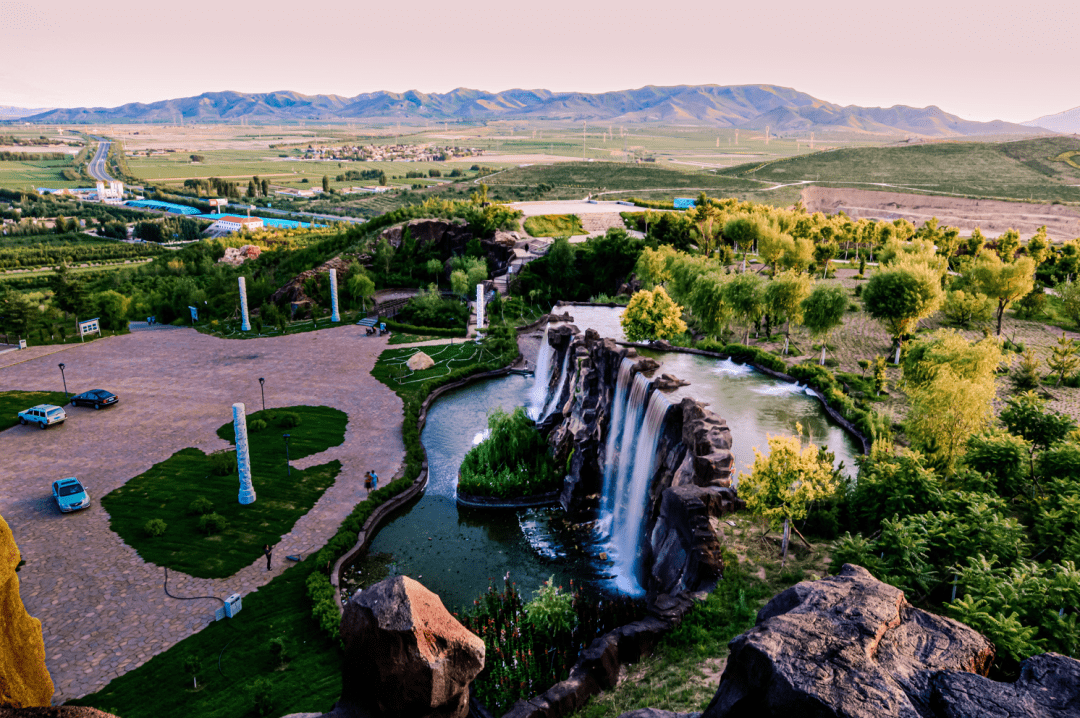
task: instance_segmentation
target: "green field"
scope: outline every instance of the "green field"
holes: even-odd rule
[[[1080,187],[1070,186],[1080,183],[1080,170],[1062,160],[1052,159],[1067,151],[1080,149],[1080,141],[1066,136],[1001,143],[967,142],[938,142],[905,146],[841,149],[793,158],[748,164],[722,171],[727,177],[780,183],[810,181],[823,184],[838,183],[857,187],[861,184],[882,183],[895,186],[896,191],[957,194],[963,196],[1058,202],[1080,202]]]
[[[236,452],[208,456],[196,448],[185,448],[102,498],[101,503],[110,515],[110,527],[146,561],[202,578],[227,578],[261,557],[263,544],[275,545],[334,482],[341,465],[337,460],[302,470],[295,468],[288,470],[282,432],[290,433],[289,456],[294,461],[342,443],[348,418],[343,412],[326,407],[298,406],[252,413],[248,418],[252,477],[258,500],[246,507],[237,503]],[[204,497],[229,524],[224,529],[207,534],[199,529],[200,514],[191,509],[191,503]],[[162,519],[168,526],[163,535],[150,537],[142,529],[149,519]],[[223,440],[233,441],[233,427],[231,421],[216,432]],[[283,423],[290,414],[300,419],[299,425],[293,426]],[[262,429],[254,422],[265,421]]]
[[[16,190],[28,190],[38,187],[61,188],[71,188],[90,185],[89,181],[69,181],[64,179],[61,174],[62,169],[71,169],[75,167],[71,161],[59,160],[46,160],[33,162],[19,161],[0,161],[0,188]]]

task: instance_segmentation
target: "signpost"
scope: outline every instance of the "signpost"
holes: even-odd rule
[[[193,327],[198,319],[197,307],[189,305],[189,309],[191,317],[192,323]]]
[[[94,318],[88,320],[78,321],[78,329],[81,341],[84,341],[84,336],[95,332],[100,336],[101,333],[99,323],[99,318]]]
[[[691,198],[675,198],[673,204],[674,209],[688,209],[696,207],[696,201]]]

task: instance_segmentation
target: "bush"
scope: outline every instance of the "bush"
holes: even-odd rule
[[[419,326],[445,328],[466,328],[470,312],[467,305],[458,300],[444,300],[437,288],[433,285],[411,299],[398,315],[398,320],[403,323]]]
[[[549,635],[569,632],[573,630],[577,622],[573,604],[573,596],[568,593],[563,593],[560,586],[555,586],[553,574],[537,592],[535,597],[524,606],[529,624],[539,633]]]
[[[266,421],[260,419],[256,419],[251,421],[248,425],[248,430],[254,433],[260,432],[266,429],[267,425]]]
[[[227,476],[235,472],[237,466],[236,462],[237,460],[235,451],[225,451],[211,454],[210,458],[211,468],[211,473],[217,476]]]
[[[276,420],[278,427],[283,428],[293,428],[299,426],[302,422],[301,417],[297,414],[290,412],[284,412],[277,415]]]
[[[561,479],[544,439],[522,408],[518,407],[510,415],[497,409],[488,418],[490,436],[466,454],[460,467],[459,492],[487,496],[512,497],[526,496],[556,489]]]
[[[213,512],[213,505],[211,501],[204,497],[198,497],[189,504],[188,511],[189,515],[205,515]]]
[[[226,519],[222,515],[215,513],[211,513],[200,516],[198,523],[199,530],[208,535],[221,532],[227,527],[228,523]]]
[[[266,716],[271,714],[273,706],[273,683],[268,677],[258,677],[250,686],[248,690],[253,705],[256,712],[261,716]]]
[[[770,352],[740,344],[732,343],[724,346],[721,352],[730,356],[733,361],[744,363],[749,363],[778,372],[787,372],[788,367],[781,358]]]
[[[166,522],[159,518],[149,519],[144,525],[143,528],[144,533],[149,537],[159,537],[163,535],[167,528]]]
[[[267,643],[271,654],[278,660],[281,665],[285,664],[289,657],[289,650],[284,636],[278,636],[273,638]]]

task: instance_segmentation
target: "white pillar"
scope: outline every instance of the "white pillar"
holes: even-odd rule
[[[338,295],[338,284],[336,270],[330,267],[329,271],[332,307],[332,311],[331,322],[340,322]]]
[[[479,283],[476,287],[476,304],[477,326],[478,330],[484,327],[484,285]]]
[[[241,403],[234,403],[232,407],[233,415],[238,474],[239,474],[240,486],[238,499],[240,504],[246,505],[255,502],[256,497],[251,478],[251,470],[248,437],[247,433],[245,405]]]
[[[248,305],[246,293],[246,280],[244,276],[238,277],[241,307],[242,321],[241,331],[251,331],[251,326],[249,318]]]

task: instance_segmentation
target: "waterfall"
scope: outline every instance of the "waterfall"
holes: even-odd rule
[[[631,379],[631,371],[634,365],[632,361],[624,357],[619,368],[615,392],[613,396],[605,446],[603,473],[602,496],[600,508],[601,529],[608,534],[610,521],[616,495],[616,475],[619,464],[619,448],[621,439],[625,434],[631,442],[636,430],[636,419],[630,423],[629,431],[625,431],[628,406],[628,391]],[[639,382],[643,385],[640,393],[643,398],[645,381],[639,373],[634,378],[635,387]],[[640,406],[640,397],[637,402],[634,406]]]
[[[548,341],[548,326],[546,325],[538,352],[534,372],[534,382],[529,399],[529,416],[535,421],[539,421],[545,418],[541,414],[545,407],[548,399],[549,385],[551,378],[553,350]]]
[[[658,442],[670,404],[660,392],[654,391],[649,397],[647,409],[634,443],[633,462],[620,461],[619,484],[615,490],[615,498],[612,516],[610,545],[616,571],[616,584],[620,590],[633,594],[643,592],[637,577],[639,565],[639,553],[644,528],[649,486],[655,467],[655,456]],[[624,459],[628,456],[628,448],[624,440],[620,453]]]
[[[542,413],[535,421],[541,421],[551,414],[556,408],[560,398],[568,381],[569,367],[572,351],[569,346],[564,354],[564,358],[561,366],[559,382],[555,391],[546,403]]]

